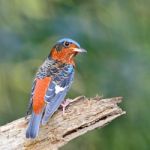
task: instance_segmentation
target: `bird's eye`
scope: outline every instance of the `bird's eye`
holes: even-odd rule
[[[65,41],[64,44],[65,47],[67,47],[71,44],[69,42]]]

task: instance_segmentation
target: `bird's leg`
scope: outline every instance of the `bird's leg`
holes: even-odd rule
[[[65,114],[65,110],[67,106],[71,103],[70,99],[65,99],[67,100],[64,100],[61,104],[63,111],[63,116]]]
[[[63,110],[63,116],[65,114],[65,110],[66,108],[69,104],[79,100],[85,98],[85,96],[80,96],[74,99],[69,99],[69,98],[65,100],[61,103],[61,106]]]

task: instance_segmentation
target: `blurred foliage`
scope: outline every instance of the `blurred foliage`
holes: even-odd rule
[[[125,101],[120,105],[127,111],[126,115],[114,121],[109,125],[101,130],[96,130],[84,135],[65,146],[62,150],[97,150],[101,149],[106,150],[150,150],[150,122],[149,111],[150,101],[149,99],[150,81],[149,77],[150,73],[150,13],[149,8],[150,4],[150,0],[93,0],[92,2],[89,0],[26,0],[1,0],[0,3],[0,124],[2,125],[25,115],[31,89],[32,81],[37,68],[41,64],[48,54],[50,49],[57,40],[63,37],[69,37],[78,41],[82,47],[88,50],[87,55],[81,55],[76,58],[77,64],[75,81],[71,90],[68,96],[73,97],[80,95],[95,96],[97,93],[106,97],[123,96]]]

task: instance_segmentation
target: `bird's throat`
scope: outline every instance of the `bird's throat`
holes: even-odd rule
[[[71,54],[61,53],[52,53],[51,56],[52,59],[66,64],[70,64],[74,66],[75,66],[74,56],[77,54],[73,53]]]

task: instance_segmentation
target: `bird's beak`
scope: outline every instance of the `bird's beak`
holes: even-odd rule
[[[73,50],[74,52],[78,52],[82,53],[83,52],[87,52],[85,49],[81,48],[74,48]]]

